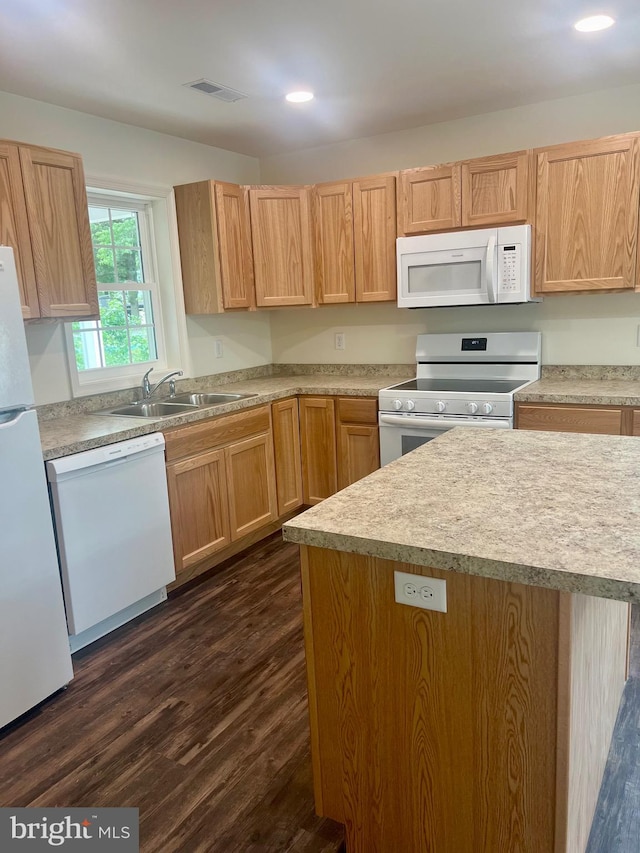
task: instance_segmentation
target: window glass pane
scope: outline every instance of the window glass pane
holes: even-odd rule
[[[114,246],[132,246],[139,247],[140,243],[138,224],[138,214],[134,211],[126,211],[111,209],[112,220],[113,240]]]
[[[139,250],[135,249],[116,249],[115,252],[116,259],[117,281],[122,283],[129,282],[143,282],[141,258]]]
[[[104,356],[105,366],[118,366],[125,365],[130,363],[128,334],[126,329],[104,329],[101,334]]]
[[[89,215],[92,240],[94,245],[111,245],[112,239],[109,216],[109,208],[89,207]]]
[[[79,370],[97,369],[104,366],[102,351],[100,343],[99,333],[95,330],[84,332],[75,332],[73,336],[74,342],[74,350],[76,358],[76,362]]]
[[[149,291],[141,291],[136,290],[125,292],[126,300],[126,307],[129,324],[134,326],[145,325],[153,323],[153,318],[151,308],[151,296]]]
[[[157,358],[155,335],[153,327],[144,327],[130,330],[131,351],[131,361],[134,363],[146,362]]]
[[[121,291],[99,291],[98,298],[100,309],[100,322],[103,327],[111,327],[115,326],[120,327],[126,326],[127,320],[124,297],[126,295]]]
[[[94,248],[94,260],[96,272],[97,284],[113,284],[115,281],[115,267],[113,249],[106,247]]]

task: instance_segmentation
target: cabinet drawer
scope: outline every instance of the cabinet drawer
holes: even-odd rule
[[[377,398],[364,398],[350,397],[346,398],[340,397],[338,400],[338,418],[341,423],[373,424],[377,424],[378,403]]]
[[[270,409],[268,405],[245,411],[177,428],[164,433],[166,445],[165,449],[167,462],[204,451],[217,446],[224,445],[270,430]]]
[[[522,429],[556,431],[597,434],[609,434],[618,435],[622,433],[622,410],[617,408],[582,407],[578,406],[533,406],[519,404],[517,408],[517,428]]]

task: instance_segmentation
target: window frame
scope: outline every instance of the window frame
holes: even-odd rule
[[[111,284],[97,283],[98,291],[105,289],[119,291],[148,290],[151,294],[157,358],[144,362],[133,364],[95,368],[81,371],[77,369],[72,322],[65,323],[65,338],[68,367],[74,397],[134,387],[150,367],[165,372],[168,364],[163,317],[162,297],[157,274],[158,267],[154,234],[153,210],[151,201],[135,195],[92,191],[87,189],[88,207],[100,207],[121,210],[135,210],[138,214],[138,225],[140,240],[140,251],[143,273],[145,281]]]

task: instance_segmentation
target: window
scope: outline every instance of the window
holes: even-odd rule
[[[126,386],[128,378],[138,378],[150,367],[165,367],[160,298],[156,276],[152,237],[151,208],[148,203],[131,199],[89,194],[89,217],[98,290],[100,320],[76,321],[67,325],[72,377],[75,391],[99,390]]]

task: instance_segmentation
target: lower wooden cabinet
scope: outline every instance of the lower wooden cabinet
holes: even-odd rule
[[[165,435],[167,464],[167,475],[176,571],[179,575],[276,520],[278,516],[270,406],[262,406],[248,411],[216,418],[168,431]]]
[[[517,403],[516,408],[515,428],[542,431],[557,431],[579,433],[618,435],[627,433],[625,410],[621,407],[538,404]]]
[[[300,401],[301,435],[303,470],[303,492],[305,504],[315,504],[370,473],[380,467],[379,436],[377,421],[377,399],[353,397],[303,397]]]
[[[300,507],[303,503],[302,486],[302,472],[298,399],[292,398],[272,403],[273,441],[274,445],[278,515],[283,515]]]

